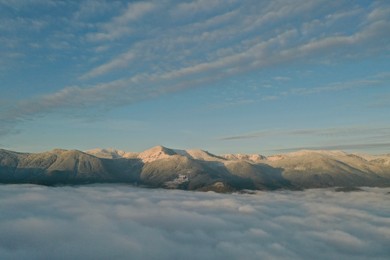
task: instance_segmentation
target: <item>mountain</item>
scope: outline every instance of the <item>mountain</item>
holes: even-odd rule
[[[57,184],[73,184],[97,182],[111,182],[126,181],[130,182],[138,180],[139,173],[141,170],[141,165],[133,162],[131,159],[122,159],[114,160],[99,158],[83,152],[75,150],[63,150],[58,149],[43,153],[18,153],[4,150],[0,150],[0,182],[5,183],[32,183],[52,185]]]
[[[266,157],[262,155],[258,154],[226,154],[221,156],[225,158],[225,159],[232,160],[242,160],[251,162],[256,163],[258,163],[266,159]]]
[[[157,146],[152,148],[138,154],[137,158],[141,159],[144,162],[152,162],[156,160],[164,159],[169,158],[174,155],[177,155],[175,151],[171,149],[161,146]]]
[[[231,154],[219,156],[199,149],[187,150],[171,149],[160,145],[139,153],[128,152],[112,149],[95,149],[84,152],[76,150],[65,150],[57,149],[42,153],[22,153],[4,150],[0,149],[0,183],[32,183],[48,185],[80,184],[101,182],[130,183],[151,187],[226,192],[247,189],[251,190],[298,189],[332,187],[390,186],[390,154],[377,156],[369,155],[350,154],[340,151],[319,151],[307,150],[270,156],[238,154]]]
[[[303,188],[332,187],[333,186],[389,186],[390,168],[386,165],[386,161],[382,161],[383,157],[373,157],[370,161],[364,158],[353,154],[349,154],[339,151],[306,151],[304,150],[283,155],[271,156],[267,158],[268,164],[273,167],[283,169],[283,175],[286,179],[290,180],[293,185],[297,185]]]
[[[139,155],[137,154],[139,153],[127,152],[121,150],[117,150],[112,148],[104,149],[103,149],[98,148],[86,151],[85,152],[85,153],[96,156],[96,157],[109,159],[128,158],[135,158]]]

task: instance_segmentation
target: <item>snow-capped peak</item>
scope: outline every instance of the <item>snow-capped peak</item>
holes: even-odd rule
[[[151,162],[156,160],[168,158],[173,155],[177,155],[177,154],[174,150],[161,146],[155,146],[145,151],[140,153],[137,157],[143,161],[144,163],[147,162]]]

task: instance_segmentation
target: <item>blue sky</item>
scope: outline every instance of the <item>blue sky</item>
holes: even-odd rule
[[[141,151],[158,144],[175,148],[201,148],[214,153],[252,153],[271,154],[303,149],[338,149],[355,152],[389,153],[390,142],[390,3],[386,1],[309,1],[209,0],[187,1],[164,0],[156,1],[95,1],[0,0],[0,148],[32,152],[50,150],[56,147],[84,150],[99,147],[112,147],[128,151]]]

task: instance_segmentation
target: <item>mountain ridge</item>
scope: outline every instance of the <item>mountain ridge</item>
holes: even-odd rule
[[[162,146],[156,146],[139,153],[127,152],[111,148],[107,149],[94,149],[86,151],[57,149],[41,153],[22,153],[0,149],[0,183],[33,183],[49,185],[80,184],[102,182],[110,182],[129,183],[151,187],[177,189],[200,190],[212,190],[220,192],[236,191],[246,189],[254,190],[297,189],[332,187],[350,187],[373,186],[379,187],[390,186],[390,154],[378,155],[368,155],[350,154],[342,151],[304,150],[289,153],[266,156],[258,154],[234,154],[216,155],[204,150],[196,149],[182,150],[169,148]]]

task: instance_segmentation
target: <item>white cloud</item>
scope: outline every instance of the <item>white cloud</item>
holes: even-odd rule
[[[131,49],[129,52],[123,54],[107,63],[101,65],[93,69],[80,77],[82,79],[86,79],[98,76],[104,74],[105,74],[111,71],[122,67],[126,67],[129,62],[133,59],[134,59],[135,55]]]
[[[390,11],[390,6],[381,6],[380,3],[381,5],[380,1],[378,1],[374,3],[375,8],[369,13],[367,17],[368,21],[370,21],[387,20],[389,19]]]
[[[74,187],[48,187],[29,185],[0,185],[0,192],[0,259],[40,259],[45,258],[86,259],[128,258],[135,259],[264,259],[387,259],[390,252],[388,246],[390,241],[388,189],[370,188],[363,192],[344,193],[327,190],[310,190],[302,192],[283,191],[277,192],[259,192],[254,195],[242,195],[190,192],[173,190],[141,189],[123,185],[97,185]]]
[[[153,3],[149,2],[130,2],[127,6],[126,10],[121,13],[120,15],[115,17],[109,22],[101,25],[100,31],[93,33],[88,34],[87,38],[92,41],[98,41],[107,40],[111,41],[116,40],[125,36],[133,31],[133,29],[129,23],[137,20],[141,18],[153,10],[157,6]]]
[[[367,140],[368,136],[375,136],[390,135],[390,127],[385,126],[383,127],[354,126],[354,127],[321,128],[301,129],[291,129],[287,130],[279,129],[273,129],[265,130],[258,132],[247,133],[245,134],[220,138],[220,140],[234,140],[256,138],[267,138],[270,136],[279,136],[279,137],[288,135],[293,136],[302,136],[306,137],[311,136],[338,137],[342,137],[344,139],[351,136],[359,136],[361,139],[364,135],[364,139]]]
[[[237,0],[198,0],[194,1],[182,3],[179,3],[174,9],[172,12],[174,15],[181,16],[191,16],[200,13],[211,12],[216,10],[214,9],[219,9],[237,2]]]

